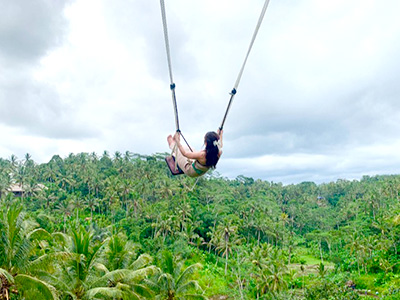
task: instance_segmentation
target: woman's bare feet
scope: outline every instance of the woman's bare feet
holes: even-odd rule
[[[172,136],[172,135],[169,135],[167,138],[167,140],[170,147],[174,142],[174,140]]]

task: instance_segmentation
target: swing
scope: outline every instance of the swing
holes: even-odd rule
[[[172,175],[180,175],[185,173],[179,168],[180,167],[176,164],[175,157],[171,155],[166,157],[165,160],[170,171]]]
[[[193,152],[192,148],[189,145],[185,138],[182,134],[179,125],[178,113],[175,89],[176,86],[173,80],[172,71],[169,42],[168,35],[166,13],[164,0],[160,0],[162,18],[166,50],[170,81],[170,87],[172,94],[172,98],[175,117],[176,132],[179,132],[180,134],[191,151]],[[259,29],[263,20],[265,13],[269,3],[269,0],[265,0],[259,19],[252,37],[248,50],[234,86],[230,93],[230,97],[227,108],[224,115],[221,125],[219,128],[222,131],[229,111],[241,79],[246,63],[255,40]],[[179,175],[185,173],[178,167],[172,152],[170,156],[166,157],[165,160],[173,176],[174,175]]]

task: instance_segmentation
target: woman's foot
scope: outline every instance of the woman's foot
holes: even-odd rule
[[[167,138],[168,143],[170,147],[171,147],[171,146],[174,142],[174,140],[172,136],[173,135],[169,135]]]

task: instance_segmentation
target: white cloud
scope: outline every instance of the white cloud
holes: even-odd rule
[[[342,178],[358,178],[365,174],[392,173],[400,167],[398,121],[400,112],[398,83],[400,60],[397,54],[400,47],[400,28],[397,15],[400,5],[396,0],[380,3],[376,0],[327,2],[315,0],[302,0],[294,3],[290,1],[271,1],[225,125],[225,150],[218,169],[223,176],[235,177],[240,174],[286,183],[313,180],[320,182]],[[117,1],[76,0],[67,5],[42,0],[28,12],[20,2],[3,3],[0,15],[0,88],[1,134],[0,157],[8,157],[12,152],[20,156],[29,151],[37,161],[45,161],[55,154],[66,155],[71,152],[131,151],[146,154],[168,151],[165,135],[174,132],[174,120],[159,3],[145,0]],[[222,0],[217,2],[209,0],[200,1],[172,0],[166,3],[173,72],[177,96],[181,128],[194,148],[200,148],[204,133],[220,125],[232,88],[242,63],[264,1]]]

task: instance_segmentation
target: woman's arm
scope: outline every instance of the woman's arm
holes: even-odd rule
[[[174,136],[174,139],[179,149],[179,150],[182,154],[184,156],[187,158],[192,159],[200,159],[204,158],[204,152],[194,152],[188,151],[181,145],[180,140],[180,136],[179,132],[176,132]]]
[[[223,130],[219,129],[218,128],[217,134],[219,135],[220,139],[219,141],[221,150],[222,150],[223,146]]]

